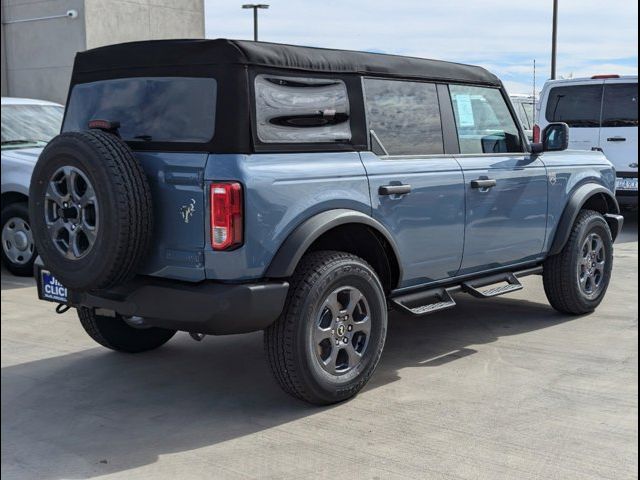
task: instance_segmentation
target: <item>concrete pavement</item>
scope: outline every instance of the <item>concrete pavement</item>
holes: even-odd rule
[[[74,312],[56,316],[53,304],[38,301],[32,280],[18,279],[2,272],[2,479],[201,479],[351,478],[356,479],[637,479],[638,429],[637,222],[629,220],[616,250],[613,281],[604,303],[594,314],[582,317],[562,316],[548,307],[539,277],[527,277],[524,291],[490,301],[457,295],[458,308],[420,320],[393,313],[383,358],[369,385],[355,400],[324,409],[309,406],[282,394],[270,374],[263,351],[261,333],[224,337],[209,337],[197,344],[182,332],[160,350],[136,356],[113,353],[98,346],[82,331]]]

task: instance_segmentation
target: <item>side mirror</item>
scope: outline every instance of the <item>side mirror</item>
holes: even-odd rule
[[[568,149],[569,137],[569,128],[566,123],[556,122],[548,125],[543,131],[541,136],[543,141],[539,143],[534,143],[531,145],[532,153],[537,154],[549,151],[562,151]]]

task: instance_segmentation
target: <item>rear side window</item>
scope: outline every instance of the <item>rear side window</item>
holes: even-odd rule
[[[482,154],[499,153],[522,152],[523,148],[519,130],[506,102],[499,89],[473,86],[455,85],[449,86],[455,118],[461,154]]]
[[[346,86],[342,80],[322,78],[288,77],[262,74],[255,77],[256,118],[258,139],[264,143],[307,143],[346,142],[351,140],[350,117],[349,103]]]
[[[216,99],[216,80],[208,78],[166,77],[139,77],[99,81],[75,85],[72,90],[62,131],[81,131],[87,129],[89,121],[93,119],[101,119],[120,122],[119,132],[122,138],[128,141],[149,142],[183,142],[204,143],[210,141],[214,134]]]
[[[430,83],[373,79],[364,79],[365,100],[368,125],[389,155],[417,155],[440,154],[444,152],[441,119],[436,86]]]
[[[545,114],[546,118],[549,122],[563,122],[574,128],[587,127],[599,127],[600,123],[600,116],[602,101],[602,84],[594,84],[592,85],[585,85],[565,86],[555,87],[550,90],[547,102]]]
[[[638,83],[606,83],[604,89],[604,93],[602,123],[602,127],[615,127],[638,126]]]

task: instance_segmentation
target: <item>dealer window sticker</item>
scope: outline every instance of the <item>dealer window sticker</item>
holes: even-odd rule
[[[475,123],[472,104],[470,95],[464,94],[459,94],[454,96],[455,100],[458,114],[459,123],[461,127],[473,127]]]

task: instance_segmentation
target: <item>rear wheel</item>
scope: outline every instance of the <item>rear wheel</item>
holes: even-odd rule
[[[162,328],[137,325],[133,319],[129,320],[120,315],[112,316],[97,315],[93,309],[82,307],[78,309],[78,315],[81,324],[89,336],[99,344],[112,350],[130,353],[137,353],[155,349],[166,343],[175,335],[176,331]]]
[[[273,373],[281,386],[287,393],[314,404],[330,404],[353,397],[367,382],[379,361],[384,344],[387,326],[387,313],[384,291],[373,269],[361,258],[342,252],[321,251],[308,254],[301,261],[294,275],[285,308],[280,318],[265,331],[265,347]]]
[[[9,271],[15,275],[22,276],[29,276],[33,275],[33,265],[37,255],[32,230],[29,219],[28,205],[25,201],[24,203],[15,203],[8,205],[2,209],[1,218],[2,259]]]
[[[543,277],[545,292],[551,305],[560,312],[572,314],[583,314],[591,312],[601,303],[608,287],[611,276],[613,257],[613,240],[608,224],[600,213],[589,210],[583,210],[579,214],[575,222],[569,239],[561,252],[545,260]]]

